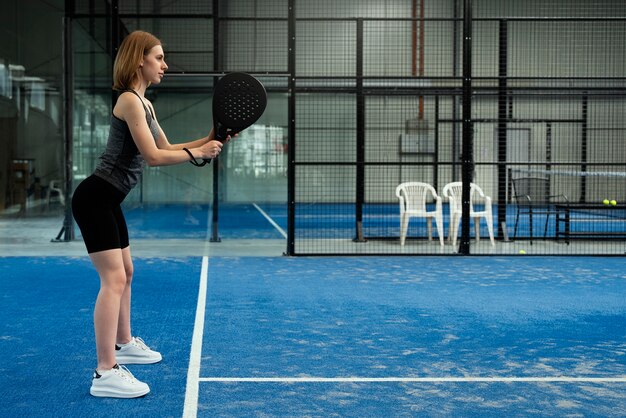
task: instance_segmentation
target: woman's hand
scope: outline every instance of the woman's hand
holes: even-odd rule
[[[212,130],[208,137],[208,141],[196,149],[200,152],[200,158],[205,159],[209,159],[216,158],[220,153],[224,145],[233,139],[229,134],[223,141],[215,140],[213,130]],[[238,137],[238,134],[235,134],[234,137]],[[195,157],[198,158],[198,156]]]
[[[236,132],[232,138],[229,134],[223,142],[225,144],[226,144],[238,136],[238,132],[237,134]]]
[[[209,159],[216,158],[222,150],[223,144],[222,142],[215,140],[211,140],[206,143],[198,148],[200,152],[201,156],[200,157],[204,159]]]

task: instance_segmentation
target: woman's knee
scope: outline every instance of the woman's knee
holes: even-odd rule
[[[122,249],[122,254],[123,262],[126,278],[126,282],[129,287],[131,283],[133,278],[134,270],[134,266],[131,255],[130,247],[128,246]]]
[[[127,286],[127,263],[119,249],[114,249],[90,254],[91,259],[99,274],[101,282],[101,288],[109,290],[117,294],[122,294]]]
[[[126,264],[125,263],[124,270],[125,268],[126,285],[130,286],[132,282],[134,271],[134,267],[132,263]]]
[[[101,289],[110,291],[117,295],[121,297],[127,285],[127,281],[125,273],[122,269],[119,271],[112,271],[105,274],[101,276]]]

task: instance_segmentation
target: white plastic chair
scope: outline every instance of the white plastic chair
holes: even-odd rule
[[[436,190],[430,185],[426,183],[416,182],[406,182],[397,186],[395,193],[399,199],[400,209],[400,243],[404,246],[408,229],[409,219],[413,217],[422,217],[427,219],[428,235],[429,241],[432,241],[432,219],[435,218],[440,244],[444,245],[443,221],[442,202],[441,198],[437,195]],[[435,210],[430,212],[427,208],[427,203],[433,200],[435,203]]]
[[[470,218],[474,219],[474,224],[476,240],[480,241],[480,218],[485,218],[487,225],[489,235],[492,246],[496,246],[493,233],[493,222],[491,198],[485,195],[481,188],[474,183],[470,183]],[[462,182],[455,182],[445,185],[442,192],[443,196],[449,200],[450,217],[448,241],[452,241],[452,245],[456,245],[457,237],[462,214]],[[474,210],[474,200],[481,199],[484,203],[484,211],[478,211]]]

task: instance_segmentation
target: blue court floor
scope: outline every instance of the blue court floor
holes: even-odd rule
[[[160,257],[136,257],[133,296],[133,331],[165,356],[162,364],[128,367],[136,376],[150,384],[152,393],[135,400],[97,399],[89,395],[90,376],[96,364],[91,312],[98,289],[97,277],[87,257],[0,257],[0,416],[86,417],[91,416],[179,417],[184,416],[215,417],[515,417],[534,416],[626,417],[626,276],[623,259],[594,257],[260,257],[256,256]]]

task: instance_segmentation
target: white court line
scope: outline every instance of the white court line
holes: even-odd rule
[[[380,383],[390,382],[403,383],[437,383],[442,382],[446,383],[465,382],[505,383],[514,382],[547,383],[559,382],[568,383],[626,383],[626,377],[513,377],[469,377],[383,377],[379,378],[357,377],[337,377],[333,378],[313,377],[269,377],[265,378],[261,377],[205,377],[199,378],[199,382],[222,382],[226,383],[230,382],[249,383]]]
[[[270,223],[271,224],[281,233],[284,238],[287,238],[287,235],[285,231],[265,212],[255,203],[253,203],[253,205]]]
[[[208,256],[202,257],[202,264],[198,297],[195,320],[192,340],[185,395],[183,415],[184,418],[195,418],[197,413],[201,360],[201,353],[203,336],[208,276]]]

